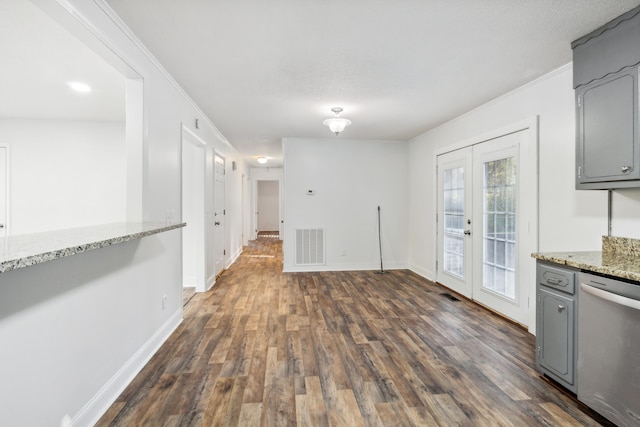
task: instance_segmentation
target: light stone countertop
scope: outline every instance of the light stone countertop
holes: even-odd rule
[[[640,240],[625,238],[603,236],[603,251],[568,252],[555,252],[533,253],[532,257],[541,260],[557,264],[565,265],[618,278],[626,279],[640,282]]]
[[[149,222],[135,223],[127,222],[77,228],[11,236],[0,238],[0,273],[26,267],[108,246],[122,243],[186,226],[186,223],[170,224]]]

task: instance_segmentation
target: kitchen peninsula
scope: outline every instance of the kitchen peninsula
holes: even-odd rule
[[[172,224],[168,225],[163,223],[149,222],[136,223],[132,222],[126,222],[37,233],[13,236],[9,236],[0,240],[0,273],[22,268],[108,246],[122,243],[186,226],[186,223]]]
[[[10,403],[3,406],[3,419],[14,420],[14,425],[29,414],[29,425],[60,425],[71,417],[74,425],[92,425],[182,321],[182,290],[180,266],[182,223],[140,222],[136,223],[118,223],[12,236],[0,239],[0,340],[3,344],[3,366],[0,371],[4,386],[0,388],[0,400]],[[48,398],[38,400],[38,411],[33,411],[34,392]]]

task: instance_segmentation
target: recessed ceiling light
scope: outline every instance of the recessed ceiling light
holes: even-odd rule
[[[88,85],[84,83],[78,82],[67,82],[67,85],[73,90],[79,92],[86,93],[91,91],[91,87]]]
[[[268,160],[268,158],[266,157],[258,157],[257,159],[258,163],[262,164],[266,164]]]

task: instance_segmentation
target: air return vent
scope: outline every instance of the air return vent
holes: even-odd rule
[[[298,228],[296,231],[296,254],[295,265],[323,265],[325,262],[325,248],[324,229],[320,228]]]

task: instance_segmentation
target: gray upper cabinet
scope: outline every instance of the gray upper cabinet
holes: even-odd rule
[[[639,97],[638,78],[640,59],[640,6],[572,43],[574,63],[574,86],[576,98],[576,189],[609,189],[631,187],[640,187],[640,142],[638,101]]]

